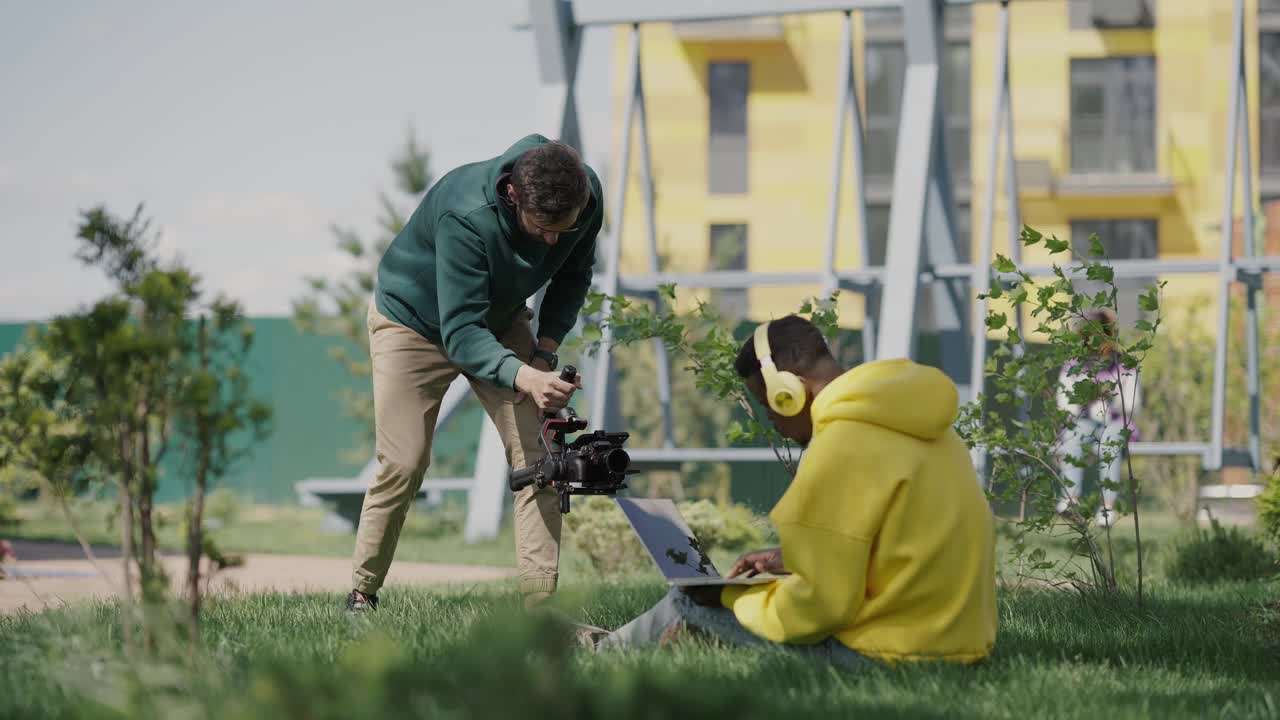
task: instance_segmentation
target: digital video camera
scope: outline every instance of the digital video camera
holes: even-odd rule
[[[567,407],[555,413],[546,413],[540,435],[545,454],[537,463],[510,475],[509,486],[513,493],[533,484],[539,488],[552,487],[559,493],[561,514],[570,512],[570,495],[613,495],[626,487],[625,476],[638,472],[630,469],[630,456],[623,447],[630,434],[626,432],[611,433],[600,430],[585,434],[566,444],[566,436],[586,428],[590,422],[577,416],[573,408]],[[573,383],[578,372],[572,365],[564,367],[560,377],[562,381]]]

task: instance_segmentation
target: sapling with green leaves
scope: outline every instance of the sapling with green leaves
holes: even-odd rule
[[[68,504],[68,496],[84,486],[92,473],[92,438],[80,409],[66,398],[67,361],[56,359],[34,345],[37,335],[29,331],[22,345],[0,359],[0,470],[23,471],[32,475],[45,486],[45,494],[56,502],[90,562],[106,577],[83,533],[77,525]]]
[[[205,501],[210,485],[248,455],[254,445],[270,433],[271,407],[252,396],[249,378],[243,369],[254,340],[253,328],[237,303],[219,297],[197,321],[195,333],[195,363],[183,386],[177,420],[179,435],[184,441],[187,470],[195,480],[187,512],[188,545],[188,572],[186,588],[194,639],[197,635],[201,608],[200,567],[202,555],[217,563],[223,556],[204,533]]]
[[[77,259],[103,270],[114,286],[106,296],[88,306],[58,316],[31,337],[28,348],[9,357],[0,368],[0,463],[17,463],[43,476],[62,496],[73,482],[109,483],[120,502],[125,646],[129,646],[134,622],[133,593],[138,592],[146,609],[155,610],[166,604],[169,583],[159,559],[154,500],[162,465],[173,452],[189,451],[189,466],[201,486],[220,473],[260,437],[270,412],[248,396],[247,379],[241,369],[252,338],[239,307],[225,299],[206,300],[198,275],[178,262],[162,262],[156,254],[157,239],[139,207],[132,217],[120,218],[98,206],[81,214]],[[150,612],[143,614],[144,646],[154,650],[160,629]],[[203,333],[194,317],[203,311],[212,314],[213,333]],[[193,516],[192,541],[200,546],[199,512]]]
[[[962,409],[956,428],[969,445],[986,451],[989,492],[994,502],[1018,507],[1011,550],[1023,573],[1053,582],[1113,590],[1117,588],[1110,521],[1099,535],[1093,521],[1099,510],[1098,492],[1062,505],[1067,484],[1064,465],[1088,466],[1088,448],[1094,448],[1098,465],[1106,466],[1124,454],[1132,436],[1133,388],[1161,321],[1159,295],[1163,284],[1149,286],[1138,300],[1143,316],[1132,323],[1134,330],[1125,338],[1115,331],[1120,315],[1114,269],[1108,262],[1105,248],[1098,236],[1090,236],[1088,256],[1061,265],[1055,258],[1069,251],[1071,243],[1024,226],[1020,238],[1025,247],[1043,247],[1053,260],[1050,277],[1038,280],[1001,254],[992,265],[997,274],[989,291],[978,296],[1007,303],[1009,311],[1030,319],[1032,330],[1044,342],[1030,344],[1004,310],[992,306],[986,318],[987,329],[1002,334],[986,363],[987,388]],[[1115,509],[1132,512],[1138,555],[1137,588],[1141,603],[1143,572],[1138,504],[1139,486],[1129,460],[1122,488],[1102,477],[1100,489],[1124,494],[1126,501]],[[1085,431],[1079,416],[1099,406],[1119,410],[1120,431],[1107,432],[1103,423]],[[1051,560],[1044,548],[1029,540],[1031,535],[1057,536],[1065,525],[1071,556],[1061,561]],[[1064,451],[1078,444],[1085,451],[1077,454]],[[1086,560],[1087,571],[1079,567],[1078,558]]]

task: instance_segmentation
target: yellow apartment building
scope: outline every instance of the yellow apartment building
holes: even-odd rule
[[[1221,234],[1234,2],[1228,0],[1016,0],[1011,5],[1010,80],[1022,219],[1043,232],[1079,239],[1097,231],[1115,258],[1217,257]],[[821,268],[828,221],[842,16],[837,13],[701,23],[645,24],[640,33],[659,251],[668,270],[733,269],[811,271]],[[883,263],[905,55],[899,10],[854,13],[854,72],[865,129],[867,238],[860,238],[855,224],[855,193],[847,139],[837,258],[839,268],[859,268],[861,243],[868,243],[872,265]],[[994,94],[993,74],[999,45],[998,4],[948,8],[943,99],[960,231],[974,249],[980,245]],[[1246,50],[1254,181],[1264,198],[1280,197],[1280,0],[1247,1]],[[633,147],[623,231],[623,272],[646,272],[648,264],[637,147]],[[718,300],[755,318],[784,314],[818,286],[722,292]],[[614,117],[624,113],[630,28],[619,28],[614,39]],[[1168,302],[1185,301],[1214,288],[1213,277],[1169,277]],[[862,299],[846,292],[841,306],[843,325],[860,327]],[[995,249],[1006,248],[1005,202],[996,200]],[[614,123],[614,158],[621,142],[621,121]]]

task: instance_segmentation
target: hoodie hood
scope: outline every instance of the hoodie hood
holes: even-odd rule
[[[524,232],[516,216],[515,209],[508,204],[505,198],[498,196],[497,184],[502,177],[511,173],[515,163],[522,154],[536,146],[550,142],[547,138],[539,134],[532,134],[523,138],[511,146],[492,163],[484,188],[486,200],[496,208],[501,230],[507,238],[516,238],[527,241],[533,240],[532,236]]]
[[[866,363],[846,372],[826,386],[814,399],[811,410],[815,435],[834,420],[849,420],[867,423],[927,441],[935,440],[950,428],[958,414],[958,392],[953,382],[940,370],[904,359],[892,359]]]
[[[509,205],[505,197],[499,197],[498,184],[502,177],[511,173],[517,160],[529,149],[553,142],[543,135],[534,133],[526,136],[511,146],[491,162],[484,190],[486,201],[496,208],[500,227],[504,235],[510,239],[518,239],[532,243],[540,250],[545,247],[540,239],[524,231],[517,217],[515,208]],[[598,202],[596,198],[599,183],[593,171],[588,166],[588,174],[592,181],[592,191],[587,205],[580,214],[580,218],[591,218],[597,211]]]

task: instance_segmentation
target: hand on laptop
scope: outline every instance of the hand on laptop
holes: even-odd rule
[[[759,574],[786,574],[783,563],[782,555],[780,547],[752,552],[742,555],[729,570],[727,577],[732,578],[742,575],[749,577]]]

